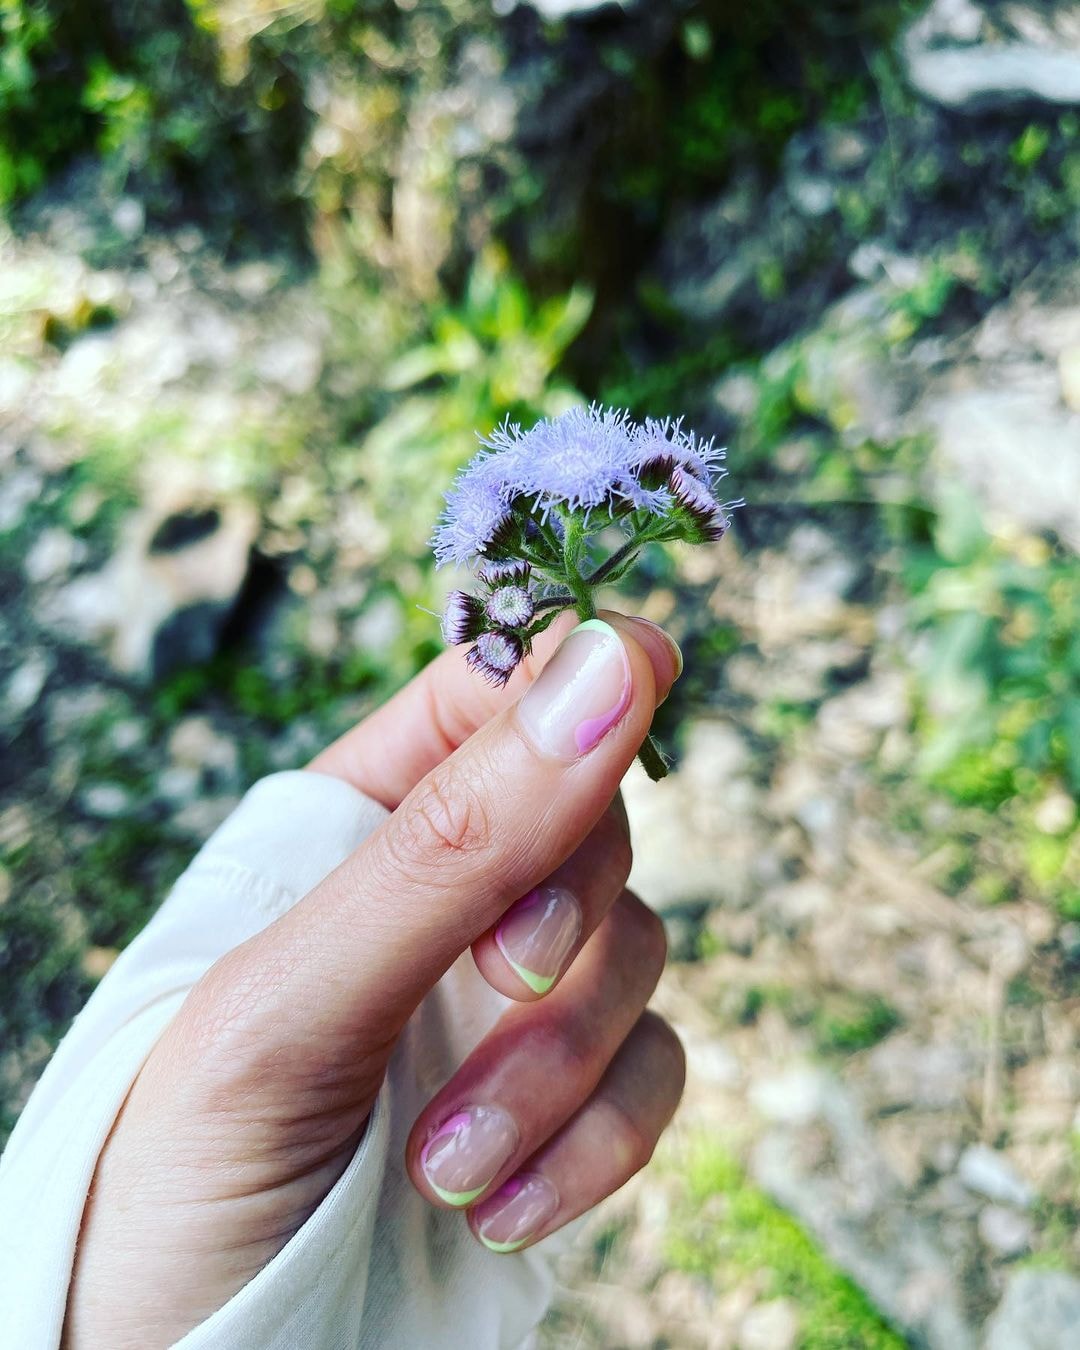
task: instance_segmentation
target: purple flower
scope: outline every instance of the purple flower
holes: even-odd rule
[[[439,566],[449,562],[464,564],[483,554],[504,535],[512,525],[512,514],[507,494],[490,473],[481,471],[487,469],[483,461],[475,458],[459,475],[447,497],[445,510],[432,540],[436,561]]]
[[[647,419],[637,430],[635,441],[637,471],[641,474],[660,471],[666,478],[676,466],[691,474],[707,486],[714,486],[727,472],[722,466],[725,456],[724,450],[715,447],[713,440],[703,440],[691,431],[683,431],[681,419]]]
[[[526,585],[531,573],[531,566],[525,561],[506,561],[484,564],[479,573],[480,580],[492,588],[501,585]]]
[[[478,671],[492,684],[498,687],[505,685],[524,654],[523,642],[514,634],[502,632],[487,632],[480,635],[465,657],[470,667]]]
[[[499,586],[492,592],[486,603],[486,615],[499,628],[521,628],[530,622],[535,612],[535,603],[533,597],[526,588],[516,585]]]
[[[602,511],[605,519],[625,519],[633,512],[640,530],[643,516],[685,521],[687,511],[696,523],[691,535],[699,541],[720,536],[728,519],[712,491],[724,475],[722,450],[683,427],[681,421],[646,419],[641,425],[631,421],[625,412],[595,406],[573,409],[552,420],[541,420],[527,430],[507,421],[482,442],[482,449],[457,478],[432,541],[437,564],[485,562],[481,577],[491,586],[505,575],[496,569],[515,564],[515,550],[550,556],[553,543],[562,546],[566,516],[575,516],[588,528],[595,514]],[[693,478],[701,492],[681,481]],[[712,504],[706,521],[705,495]]]
[[[504,494],[520,495],[532,501],[537,514],[545,521],[556,505],[586,515],[603,506],[610,511],[622,506],[648,510],[662,509],[668,502],[663,496],[642,486],[636,474],[638,455],[635,440],[637,428],[623,411],[601,408],[595,404],[586,409],[575,408],[552,420],[542,420],[526,431],[508,421],[481,442],[494,453],[482,462],[489,472],[497,473],[502,482]]]
[[[460,590],[453,590],[447,598],[441,625],[443,639],[449,645],[457,645],[477,638],[484,628],[484,607],[482,601],[477,597]]]
[[[710,489],[700,479],[687,469],[678,466],[673,469],[669,480],[672,494],[677,505],[685,510],[691,518],[700,535],[700,541],[716,541],[723,537],[730,525],[730,519]]]

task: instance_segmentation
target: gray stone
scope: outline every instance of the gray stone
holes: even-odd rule
[[[961,1156],[957,1169],[959,1178],[968,1189],[995,1202],[1021,1208],[1028,1208],[1035,1200],[1035,1192],[1018,1174],[1008,1159],[1001,1153],[983,1144],[975,1144],[968,1147]]]
[[[980,1212],[978,1223],[979,1236],[986,1246],[999,1256],[1009,1258],[1017,1256],[1030,1249],[1034,1230],[1032,1222],[1026,1215],[1019,1214],[1014,1210],[995,1205],[989,1205]]]
[[[10,677],[4,690],[2,705],[5,720],[16,722],[35,705],[50,673],[53,664],[48,654],[42,651],[35,651],[28,655]]]
[[[924,422],[936,438],[939,470],[944,478],[958,476],[995,514],[1036,530],[1054,530],[1073,548],[1080,550],[1080,415],[1069,411],[1060,404],[1054,373],[1049,370],[1043,382],[1027,381],[1020,387],[1001,387],[987,383],[981,387],[947,393],[927,403]]]
[[[237,774],[239,759],[236,743],[230,738],[218,732],[208,718],[198,716],[184,718],[172,731],[168,743],[169,753],[178,765],[212,771],[224,778],[231,779]]]
[[[745,1315],[739,1329],[737,1344],[740,1350],[793,1350],[800,1334],[800,1319],[797,1306],[790,1300],[783,1297],[754,1305]]]
[[[9,531],[15,529],[21,522],[28,506],[39,497],[43,484],[40,474],[29,468],[21,468],[13,470],[5,470],[0,477],[0,531]]]
[[[120,784],[104,782],[87,786],[80,795],[80,805],[89,815],[103,819],[114,819],[127,814],[131,807],[132,799],[129,790]]]
[[[1018,1271],[1010,1278],[1002,1301],[987,1325],[985,1350],[1076,1350],[1080,1336],[1080,1279],[1061,1271],[1026,1269]]]
[[[981,42],[964,45],[935,45],[926,26],[917,24],[909,30],[901,46],[909,82],[924,97],[948,107],[970,112],[1034,100],[1056,105],[1080,104],[1080,52],[1068,48],[1021,41]],[[975,36],[979,28],[975,6],[967,6],[961,18],[963,33]]]
[[[87,550],[85,543],[59,527],[50,527],[41,531],[26,555],[24,562],[24,570],[28,580],[34,584],[44,584],[56,580],[67,573],[85,558]]]

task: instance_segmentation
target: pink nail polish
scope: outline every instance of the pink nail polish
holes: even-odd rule
[[[542,886],[531,891],[509,909],[495,931],[495,942],[503,956],[526,985],[538,994],[546,993],[554,984],[581,931],[582,919],[580,907],[572,894],[562,887]]]
[[[540,1174],[518,1174],[507,1181],[499,1190],[476,1209],[476,1232],[482,1243],[494,1252],[511,1252],[521,1247],[553,1217],[559,1206],[559,1196],[553,1184]]]
[[[514,1153],[519,1139],[517,1127],[508,1113],[498,1107],[470,1106],[456,1113],[443,1122],[425,1144],[420,1155],[420,1165],[430,1186],[446,1203],[460,1207],[468,1204],[486,1188]]]
[[[581,624],[569,634],[518,704],[518,719],[540,752],[558,759],[573,760],[591,750],[621,717],[629,705],[631,692],[630,668],[625,649],[616,631],[602,620],[592,619]]]

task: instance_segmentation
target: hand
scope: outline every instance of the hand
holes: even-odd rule
[[[99,1161],[80,1238],[63,1342],[71,1350],[167,1347],[218,1309],[285,1245],[324,1199],[356,1150],[396,1041],[416,1006],[468,946],[485,980],[521,1005],[510,1009],[419,1116],[409,1141],[407,1163],[414,1185],[434,1205],[466,1208],[473,1233],[493,1250],[516,1250],[547,1235],[609,1195],[647,1161],[682,1092],[683,1053],[671,1029],[644,1008],[664,964],[662,924],[625,886],[632,854],[617,787],[678,671],[677,651],[655,625],[611,615],[572,634],[544,667],[538,653],[502,692],[482,684],[454,650],[439,658],[390,702],[317,758],[310,769],[342,777],[392,809],[387,822],[291,911],[217,962],[192,990],[132,1087]]]

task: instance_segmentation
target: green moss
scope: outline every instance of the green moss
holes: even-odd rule
[[[815,1044],[821,1053],[851,1054],[870,1047],[879,1042],[901,1023],[900,1015],[887,1001],[876,995],[866,996],[846,993],[829,998],[814,1014],[813,1025]]]
[[[802,1321],[797,1350],[903,1350],[904,1340],[892,1330],[858,1287],[831,1263],[803,1228],[750,1183],[730,1154],[710,1141],[699,1144],[679,1165],[683,1191],[673,1213],[666,1246],[669,1261],[677,1268],[710,1280],[719,1293],[729,1288],[733,1280],[752,1275],[761,1281],[763,1297],[787,1297],[796,1304]]]

